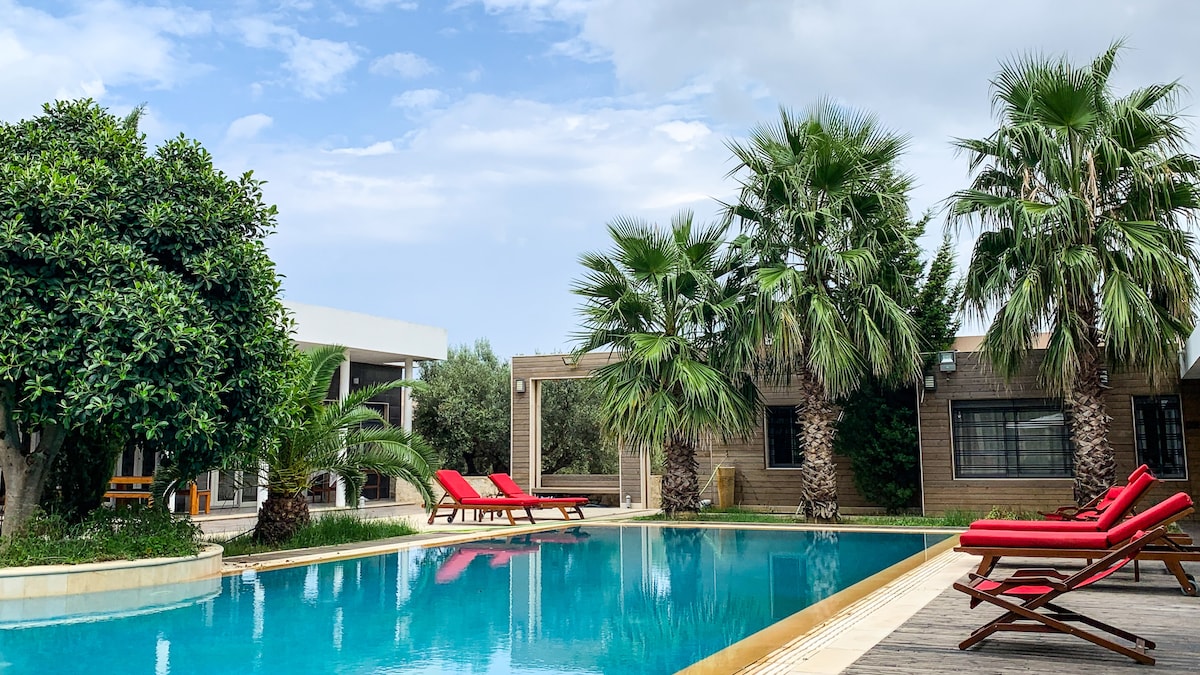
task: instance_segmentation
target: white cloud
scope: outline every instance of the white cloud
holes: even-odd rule
[[[392,98],[391,103],[392,107],[408,108],[412,109],[427,108],[437,104],[445,97],[442,91],[434,89],[418,89],[406,91]]]
[[[184,8],[134,6],[114,0],[79,3],[71,13],[57,16],[7,0],[0,0],[0,88],[0,119],[10,120],[38,113],[41,103],[57,98],[93,97],[106,100],[112,87],[130,85],[152,88],[171,88],[199,69],[188,61],[182,45],[189,39],[210,32],[211,20],[208,14]]]
[[[246,18],[238,22],[237,27],[247,45],[252,47],[278,50],[285,56],[283,68],[291,74],[290,82],[305,97],[318,99],[343,90],[345,75],[358,63],[359,57],[356,48],[349,43],[307,37],[292,28],[275,24],[261,18]]]
[[[701,122],[695,121],[686,122],[682,121],[672,121],[657,126],[656,130],[660,131],[665,134],[673,140],[680,143],[689,143],[709,136],[712,132],[707,125]]]
[[[418,2],[414,0],[354,0],[354,4],[359,7],[372,11],[380,11],[392,8],[404,11],[413,11],[419,8]]]
[[[392,141],[381,141],[362,148],[355,147],[339,148],[330,151],[330,153],[364,157],[391,154],[397,151]]]
[[[553,104],[473,94],[453,104],[415,130],[393,140],[331,150],[319,147],[239,146],[224,150],[268,181],[266,198],[280,204],[280,240],[290,247],[324,239],[332,220],[361,242],[451,241],[465,236],[507,240],[535,237],[545,230],[601,232],[601,225],[622,212],[663,220],[680,207],[693,207],[706,217],[718,209],[708,196],[730,197],[731,184],[724,180],[726,151],[719,137],[680,120],[684,111],[674,106],[638,107],[613,103],[599,109],[584,103]],[[664,128],[687,140],[672,138]]]
[[[376,59],[370,66],[370,72],[379,75],[390,75],[394,74],[409,79],[415,79],[436,72],[434,66],[426,59],[416,54],[409,52],[396,52]]]
[[[248,140],[256,137],[260,132],[273,124],[273,118],[260,112],[235,119],[229,126],[225,136],[226,140]]]

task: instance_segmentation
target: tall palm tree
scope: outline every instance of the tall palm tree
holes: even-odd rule
[[[1101,369],[1145,368],[1155,377],[1177,367],[1178,350],[1194,328],[1198,260],[1193,236],[1185,229],[1200,205],[1197,198],[1198,158],[1184,151],[1187,140],[1177,110],[1179,83],[1153,84],[1117,98],[1109,81],[1122,45],[1118,41],[1087,66],[1076,67],[1065,59],[1031,55],[1003,64],[991,87],[999,128],[985,139],[955,141],[969,157],[973,185],[952,195],[951,217],[981,227],[966,277],[965,306],[982,316],[996,310],[981,347],[998,371],[1009,378],[1021,370],[1038,331],[1049,331],[1049,342],[1038,375],[1043,386],[1063,397],[1071,412],[1071,434],[1075,450],[1075,499],[1082,504],[1103,491],[1115,478],[1114,454],[1107,437],[1108,424]]]
[[[297,353],[281,423],[272,442],[259,450],[229,457],[218,469],[256,476],[268,497],[259,511],[254,537],[269,544],[285,541],[310,519],[305,494],[317,474],[329,472],[344,481],[348,503],[357,504],[368,471],[410,483],[421,495],[427,507],[433,502],[430,480],[437,456],[421,437],[390,425],[375,411],[364,404],[384,392],[413,384],[404,380],[365,386],[332,403],[326,401],[334,375],[347,356],[345,346],[323,346]],[[179,475],[168,466],[156,473],[155,495],[161,495],[194,477]]]
[[[602,393],[601,416],[609,432],[629,448],[664,449],[665,469],[662,491],[663,509],[669,514],[697,510],[699,493],[695,452],[697,443],[711,435],[745,435],[753,421],[758,396],[749,377],[724,373],[719,358],[720,334],[738,308],[737,286],[730,276],[742,263],[724,242],[725,225],[693,225],[691,212],[677,213],[667,230],[633,218],[617,219],[607,227],[615,245],[609,254],[588,253],[580,258],[587,271],[572,291],[584,298],[576,356],[608,346],[619,359],[595,371],[595,380]]]
[[[731,172],[742,183],[738,202],[727,210],[740,223],[743,233],[738,242],[754,255],[756,268],[749,286],[750,306],[743,328],[756,352],[750,355],[759,372],[771,380],[792,383],[799,392],[798,433],[802,449],[803,506],[807,517],[825,520],[838,519],[836,469],[832,457],[838,399],[852,393],[867,375],[904,381],[914,380],[919,371],[918,327],[904,308],[909,286],[895,263],[894,253],[914,230],[908,225],[907,195],[912,180],[897,169],[907,139],[881,127],[872,115],[852,112],[828,102],[820,102],[802,117],[781,109],[778,124],[756,126],[747,141],[729,143],[738,165]]]

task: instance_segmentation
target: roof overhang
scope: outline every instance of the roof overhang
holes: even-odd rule
[[[352,362],[382,364],[402,364],[407,360],[417,361],[440,360],[447,358],[447,333],[445,329],[338,309],[284,301],[295,322],[292,340],[302,349],[331,344],[346,346]]]

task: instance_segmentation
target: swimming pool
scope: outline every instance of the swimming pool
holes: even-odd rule
[[[220,595],[188,606],[153,613],[0,631],[0,672],[7,673],[286,673],[477,673],[481,674],[620,673],[672,673],[938,542],[942,535],[623,525],[579,527],[307,566],[224,578]]]

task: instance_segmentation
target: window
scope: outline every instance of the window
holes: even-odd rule
[[[769,406],[767,410],[766,429],[768,461],[768,468],[795,468],[801,466],[803,455],[798,442],[796,432],[795,406]]]
[[[1138,461],[1149,466],[1153,474],[1160,479],[1186,479],[1186,470],[1180,399],[1175,395],[1159,396],[1133,396],[1134,418]]]
[[[1069,437],[1067,420],[1060,404],[1045,399],[952,401],[952,415],[955,478],[1069,478],[1073,476],[1073,452]]]

